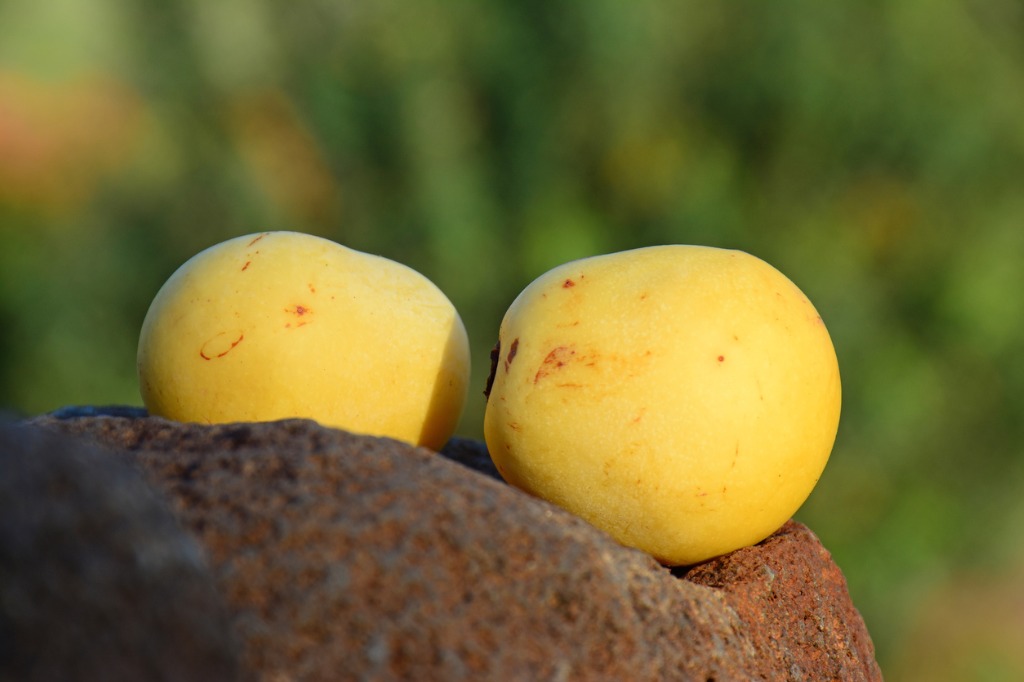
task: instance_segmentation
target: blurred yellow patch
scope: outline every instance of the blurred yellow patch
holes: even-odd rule
[[[314,137],[306,126],[291,101],[278,91],[268,90],[235,97],[230,104],[231,129],[240,153],[261,192],[275,203],[291,219],[319,223],[328,222],[335,212],[337,187]]]
[[[1020,563],[1002,572],[991,574],[954,573],[921,596],[910,630],[887,673],[892,679],[928,682],[956,682],[960,680],[1024,680],[1024,574]]]

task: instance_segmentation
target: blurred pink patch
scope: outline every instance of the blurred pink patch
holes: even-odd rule
[[[74,209],[90,197],[103,177],[126,163],[140,136],[143,107],[140,98],[126,85],[107,77],[94,76],[61,83],[44,82],[15,72],[0,70],[0,202],[56,209]]]

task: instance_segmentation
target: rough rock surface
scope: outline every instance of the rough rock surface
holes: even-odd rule
[[[238,650],[233,643],[227,611],[196,541],[179,526],[165,504],[132,466],[115,454],[56,434],[0,423],[0,680],[43,681],[231,680],[239,673]]]
[[[480,443],[456,439],[439,455],[389,440],[356,436],[297,419],[267,424],[185,425],[134,415],[77,417],[74,411],[33,421],[48,428],[84,435],[128,452],[204,547],[242,647],[242,666],[259,679],[688,680],[880,679],[869,636],[849,599],[841,573],[810,531],[793,523],[760,545],[686,571],[669,571],[641,552],[622,547],[587,523],[499,482]]]
[[[849,598],[844,575],[814,534],[804,525],[791,521],[758,546],[745,548],[677,573],[694,583],[716,589],[747,627],[745,631],[766,669],[782,671],[792,680],[825,680],[872,679],[867,675],[859,678],[856,671],[873,671],[880,678],[874,658],[874,648],[860,617]]]

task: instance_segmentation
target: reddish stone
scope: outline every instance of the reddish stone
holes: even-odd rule
[[[37,424],[87,436],[129,452],[205,548],[243,647],[243,664],[260,679],[486,679],[645,680],[850,679],[879,679],[865,627],[849,600],[841,574],[811,532],[793,523],[761,545],[690,570],[682,580],[641,552],[623,547],[580,519],[500,483],[480,443],[455,439],[442,455],[389,440],[357,436],[297,420],[265,424],[187,425],[130,416],[35,419]],[[807,607],[805,620],[796,619],[789,602]]]
[[[682,577],[692,582],[716,589],[747,626],[746,631],[766,669],[786,672],[788,680],[881,680],[881,674],[874,657],[874,647],[862,619],[849,598],[845,577],[815,535],[804,525],[790,520],[780,530],[758,545],[742,549],[689,569]]]

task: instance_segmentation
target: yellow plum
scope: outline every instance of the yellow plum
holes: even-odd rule
[[[394,261],[352,250],[329,240],[295,232],[266,232],[231,239],[206,249],[182,265],[159,290],[145,318],[139,339],[138,372],[143,400],[150,413],[181,421],[208,423],[306,418],[349,431],[391,437],[438,450],[455,431],[464,406],[470,365],[467,336],[460,317],[447,297],[423,275]]]
[[[743,252],[698,246],[664,245],[583,259],[559,266],[536,279],[513,302],[501,324],[483,426],[488,449],[502,476],[511,484],[573,512],[627,545],[644,550],[668,566],[693,564],[758,542],[776,530],[797,511],[814,487],[829,458],[839,423],[841,391],[837,357],[824,323],[807,297],[784,275],[764,261]]]

